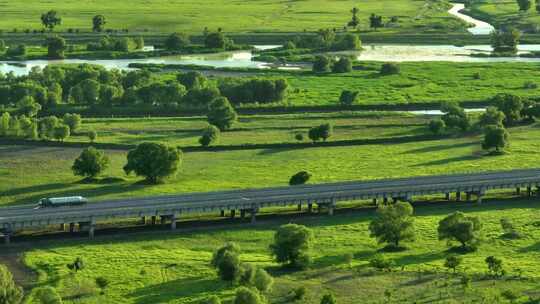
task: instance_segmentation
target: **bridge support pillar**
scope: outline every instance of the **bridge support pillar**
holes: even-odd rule
[[[75,229],[75,223],[73,222],[71,223],[69,223],[69,231],[70,233],[74,233]]]
[[[250,210],[250,221],[252,224],[256,223],[256,215],[258,211],[258,209],[256,208],[254,208]]]
[[[521,193],[521,188],[520,187],[516,187],[516,195],[518,195],[518,197]]]
[[[532,196],[532,189],[529,185],[527,188],[527,196],[530,196],[528,197]]]
[[[88,233],[90,239],[93,239],[95,234],[95,228],[96,226],[95,221],[91,221],[89,224],[89,228]]]
[[[388,203],[388,198],[386,197],[383,198],[383,203],[386,204]]]
[[[297,207],[297,211],[302,211],[302,204],[298,204]]]
[[[157,217],[156,216],[152,216],[151,219],[151,225],[156,225],[157,221]]]
[[[246,210],[245,209],[241,209],[240,212],[240,216],[243,220],[245,218],[246,214]]]
[[[308,213],[312,213],[313,209],[313,204],[312,203],[308,203]]]
[[[466,192],[466,201],[471,201],[471,192]]]
[[[450,193],[445,193],[445,200],[449,201],[450,199]]]
[[[61,223],[63,224],[60,224],[60,229],[63,233],[64,232],[66,228],[66,224],[65,223]]]
[[[481,204],[482,203],[483,195],[484,194],[480,193],[477,195],[477,204]]]
[[[413,199],[411,194],[407,194],[405,197],[405,200],[410,203],[412,204],[413,203]]]
[[[174,214],[170,216],[171,221],[170,228],[171,226],[171,230],[176,230],[177,219],[176,214],[175,216]]]
[[[221,210],[220,212],[220,216],[223,217],[225,217],[225,210]]]
[[[328,215],[332,216],[334,213],[335,206],[336,204],[336,200],[334,199],[332,199],[330,203],[329,202],[327,206],[328,208]]]
[[[141,218],[141,223],[142,225],[146,225],[146,218],[147,217],[143,216]]]
[[[378,201],[377,198],[374,198],[372,201],[373,205],[377,206],[378,205]]]
[[[461,192],[459,191],[457,192],[456,193],[456,201],[459,201],[457,202],[461,201]]]
[[[165,216],[161,215],[160,218],[160,224],[163,225],[166,223],[167,216]]]
[[[4,243],[5,245],[9,245],[11,242],[11,237],[13,233],[11,230],[5,230],[3,233]]]
[[[233,218],[235,217],[236,211],[237,210],[233,209],[230,211],[230,217]]]

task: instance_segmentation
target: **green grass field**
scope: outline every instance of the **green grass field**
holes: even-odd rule
[[[262,223],[256,226],[231,226],[226,229],[172,233],[150,233],[125,237],[104,236],[95,241],[50,241],[37,244],[25,254],[24,262],[39,272],[39,282],[57,287],[67,303],[196,303],[210,295],[218,295],[224,299],[231,299],[235,288],[220,281],[208,263],[213,251],[227,241],[234,241],[243,248],[242,261],[265,267],[276,277],[275,287],[267,296],[271,303],[289,303],[288,294],[292,288],[303,286],[308,287],[308,299],[303,303],[318,303],[322,293],[333,292],[341,303],[506,303],[500,296],[501,291],[512,289],[527,297],[538,298],[540,285],[540,254],[538,250],[540,233],[536,226],[540,219],[537,199],[491,202],[478,206],[465,205],[424,207],[416,210],[415,223],[418,241],[408,244],[409,250],[392,253],[383,253],[385,257],[394,260],[397,266],[393,273],[383,273],[372,270],[366,265],[381,247],[370,237],[367,228],[373,213],[355,212],[333,216],[288,217]],[[458,272],[472,276],[473,281],[470,288],[463,288],[459,281],[460,276],[451,274],[443,266],[448,247],[445,242],[437,241],[436,229],[438,221],[447,214],[459,209],[479,217],[483,224],[483,243],[477,252],[464,255],[464,261]],[[314,264],[310,270],[295,272],[281,272],[269,255],[268,248],[277,225],[291,221],[306,225],[313,229],[316,241],[313,250]],[[74,297],[79,291],[76,281],[90,281],[99,276],[107,277],[111,283],[104,296],[97,294],[79,299]],[[483,260],[490,255],[502,258],[507,279],[495,280],[483,278],[488,270]],[[499,222],[500,218],[510,218],[524,238],[516,240],[503,239]],[[69,273],[65,265],[78,257],[83,257],[86,268],[75,275]],[[345,263],[345,254],[354,254],[352,268]],[[387,290],[393,295],[389,300],[382,301]]]
[[[447,1],[402,0],[396,1],[315,0],[301,1],[230,1],[218,0],[196,1],[173,0],[129,1],[125,0],[115,1],[96,0],[92,1],[48,1],[32,0],[26,1],[8,0],[2,2],[2,18],[0,28],[10,32],[14,27],[20,30],[41,28],[40,15],[51,9],[57,10],[64,21],[57,29],[64,31],[71,27],[86,30],[91,30],[91,18],[100,13],[107,17],[107,28],[128,29],[132,31],[142,31],[146,29],[150,31],[167,32],[181,31],[200,34],[206,26],[212,31],[220,27],[227,32],[300,32],[305,29],[311,31],[323,28],[342,28],[351,18],[349,11],[356,5],[359,9],[363,28],[368,28],[368,18],[371,13],[382,14],[388,19],[392,16],[399,16],[399,27],[388,29],[389,32],[416,32],[435,29],[464,32],[464,26],[459,20],[446,13],[449,6]]]
[[[470,9],[472,14],[498,26],[504,25],[506,24],[525,29],[530,32],[537,32],[536,29],[540,23],[540,15],[535,11],[534,4],[528,12],[520,12],[519,7],[516,1],[506,0],[502,1],[496,0],[488,0],[474,3]]]

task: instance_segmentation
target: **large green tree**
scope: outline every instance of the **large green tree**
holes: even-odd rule
[[[388,243],[395,247],[399,247],[401,241],[412,241],[415,237],[413,212],[413,208],[409,202],[399,202],[395,204],[387,206],[380,206],[377,210],[377,217],[370,223],[369,228],[372,237],[375,237],[379,243]]]
[[[458,211],[447,216],[439,222],[438,233],[439,240],[456,241],[461,244],[461,249],[475,250],[480,240],[481,222],[477,217],[467,216],[463,213]]]
[[[231,105],[229,101],[226,97],[218,97],[209,104],[207,116],[208,122],[218,128],[222,131],[230,129],[237,119],[237,113]]]
[[[102,32],[106,23],[106,19],[105,16],[100,14],[101,15],[95,15],[92,19],[92,30],[95,32]]]
[[[279,227],[274,236],[274,241],[270,247],[271,251],[277,262],[286,265],[297,268],[304,268],[308,266],[310,261],[310,257],[309,253],[313,240],[313,234],[311,230],[305,226],[294,224],[287,224]]]
[[[504,127],[495,125],[488,125],[485,129],[484,139],[482,143],[482,148],[485,150],[494,150],[494,152],[499,153],[506,147],[509,145],[508,139],[509,137],[508,133]]]
[[[164,44],[164,45],[167,50],[178,51],[183,49],[189,46],[191,43],[189,36],[183,33],[172,33],[165,39]]]
[[[166,178],[175,174],[178,170],[182,161],[182,153],[178,148],[172,147],[168,147],[163,144],[153,143],[143,143],[138,145],[135,149],[130,151],[127,156],[127,163],[123,168],[126,174],[134,172],[137,176],[141,176],[145,177],[147,182],[155,184],[161,182]]]
[[[492,103],[494,103],[499,111],[501,111],[504,115],[504,124],[507,126],[514,124],[521,119],[521,113],[524,107],[522,98],[516,95],[503,93],[500,93],[492,98]]]
[[[64,52],[66,50],[67,46],[65,39],[61,37],[57,36],[55,36],[47,38],[46,42],[48,51],[47,55],[49,59],[62,59],[65,57]]]
[[[45,27],[51,31],[55,28],[54,27],[61,24],[62,20],[58,15],[58,14],[55,10],[51,10],[41,15],[41,21],[44,27]]]
[[[94,178],[102,173],[108,166],[110,162],[108,158],[103,151],[98,150],[93,147],[88,147],[82,151],[78,158],[74,162],[72,169],[75,175],[86,177]]]

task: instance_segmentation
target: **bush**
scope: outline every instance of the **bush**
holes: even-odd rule
[[[488,256],[485,260],[486,263],[489,271],[492,275],[499,276],[504,274],[504,272],[502,264],[503,264],[502,260],[493,256]]]
[[[279,227],[274,236],[274,242],[270,246],[271,251],[277,262],[291,267],[300,268],[305,268],[309,265],[310,259],[309,253],[313,240],[313,234],[311,230],[304,226],[295,224],[287,224]]]
[[[293,301],[301,301],[305,299],[306,297],[307,292],[307,288],[303,286],[296,288],[291,291]]]
[[[380,70],[380,74],[385,76],[388,75],[392,75],[399,74],[400,72],[400,68],[398,64],[394,63],[383,63]]]
[[[30,303],[51,304],[62,304],[62,299],[55,288],[51,287],[42,287],[33,291],[33,296],[32,294],[33,301]],[[5,303],[3,302],[0,301],[1,303]]]
[[[164,45],[167,50],[179,51],[189,46],[191,42],[188,36],[182,33],[173,33],[168,36],[164,42]]]
[[[274,282],[274,280],[272,276],[267,273],[264,269],[258,268],[256,271],[253,281],[253,285],[262,293],[264,293],[268,292],[272,289]]]
[[[503,152],[504,148],[506,148],[509,144],[508,140],[509,136],[508,132],[507,132],[503,126],[498,126],[492,125],[486,127],[484,131],[484,139],[482,143],[482,149],[494,152],[494,153],[499,154]]]
[[[320,303],[323,304],[337,304],[337,300],[335,298],[333,294],[325,294],[321,299]]]
[[[236,290],[234,304],[261,304],[265,302],[263,300],[257,291],[255,290],[244,287],[241,287]]]
[[[242,274],[242,270],[240,261],[239,256],[240,252],[240,248],[234,243],[228,243],[223,246],[214,252],[214,253],[210,264],[216,268],[221,279],[225,281],[235,281],[239,280]]]
[[[255,276],[257,269],[256,267],[251,264],[245,263],[244,263],[240,265],[240,273],[239,278],[238,280],[240,284],[245,286],[249,286],[253,285]]]
[[[338,61],[333,64],[332,68],[332,72],[337,73],[347,73],[352,71],[352,63],[350,59],[346,57],[341,57]]]
[[[344,106],[349,106],[353,105],[356,101],[358,97],[359,93],[358,91],[343,90],[341,93],[339,100],[340,104]]]
[[[91,143],[94,143],[98,136],[97,132],[94,130],[92,130],[87,132],[88,139],[89,139]]]
[[[438,118],[439,119],[434,119],[429,122],[429,129],[432,133],[436,135],[440,135],[444,130],[446,126],[445,122],[442,119]]]
[[[455,273],[457,268],[462,262],[462,257],[455,255],[450,255],[446,257],[444,265],[446,267],[453,270],[454,274]]]
[[[233,107],[230,104],[227,98],[223,97],[218,97],[210,103],[208,112],[207,117],[209,123],[217,127],[222,131],[230,129],[237,119],[237,114]]]
[[[299,133],[295,134],[295,139],[298,141],[303,141],[304,139],[304,135],[302,133]]]
[[[219,297],[214,295],[211,296],[201,302],[201,304],[220,304],[222,303]]]
[[[308,137],[314,142],[316,142],[320,140],[326,141],[331,136],[333,132],[333,128],[331,124],[327,123],[311,128],[308,133]]]
[[[391,269],[395,266],[393,261],[385,258],[383,256],[377,255],[369,261],[369,265],[374,268],[381,270],[391,271]]]
[[[439,222],[438,233],[439,240],[458,241],[461,245],[461,249],[464,250],[473,251],[477,249],[477,246],[480,240],[481,223],[477,217],[467,216],[461,212],[458,211],[446,217]]]
[[[204,147],[208,147],[210,145],[217,142],[219,138],[220,134],[220,130],[216,127],[212,125],[210,125],[204,130],[202,135],[199,139],[199,143]]]
[[[511,239],[517,239],[521,238],[521,234],[516,230],[513,224],[510,219],[506,218],[502,218],[500,221],[501,227],[503,231],[504,232],[503,237]]]
[[[53,138],[59,141],[63,141],[69,137],[70,135],[70,131],[69,126],[68,126],[64,124],[60,124],[53,129]]]
[[[69,127],[71,133],[78,131],[82,124],[82,120],[81,115],[77,114],[66,113],[63,117],[63,123]]]
[[[322,73],[330,72],[330,67],[331,61],[327,56],[321,55],[315,56],[315,60],[313,64],[313,72]]]
[[[311,178],[311,174],[306,171],[300,171],[291,177],[289,181],[289,185],[293,186],[294,185],[299,185],[304,184]]]

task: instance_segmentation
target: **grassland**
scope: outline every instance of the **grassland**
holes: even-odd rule
[[[242,260],[268,269],[276,278],[275,289],[267,296],[271,303],[289,303],[288,294],[292,288],[303,286],[308,287],[308,299],[303,303],[318,303],[322,293],[333,292],[341,303],[507,303],[499,297],[502,291],[511,289],[533,298],[539,298],[540,254],[538,250],[540,233],[536,226],[540,219],[537,200],[530,200],[490,201],[482,206],[460,205],[437,206],[417,208],[415,219],[417,241],[409,244],[406,251],[382,254],[396,262],[398,268],[390,274],[372,270],[366,265],[381,247],[369,235],[367,227],[374,214],[370,212],[350,212],[332,217],[284,217],[264,222],[256,226],[230,226],[226,229],[199,230],[169,234],[155,232],[124,237],[105,236],[93,242],[69,241],[50,241],[36,244],[25,253],[25,263],[39,272],[39,282],[57,287],[68,303],[197,303],[209,295],[216,294],[225,299],[230,299],[235,288],[219,281],[209,264],[212,252],[226,241],[234,241],[243,248]],[[437,222],[447,214],[459,209],[480,218],[483,224],[483,243],[477,252],[465,255],[463,265],[458,271],[473,276],[471,288],[464,288],[459,282],[461,276],[450,274],[443,266],[448,246],[436,238]],[[316,239],[313,252],[314,264],[310,270],[295,272],[281,271],[269,256],[268,249],[275,227],[291,221],[304,224],[313,229]],[[96,295],[79,299],[72,297],[78,293],[76,281],[92,280],[101,275],[112,282],[105,295]],[[487,270],[484,260],[489,255],[502,257],[507,279],[493,280],[485,277]],[[500,218],[510,218],[524,238],[516,240],[503,239],[499,222]],[[70,275],[65,265],[78,257],[82,257],[87,265],[84,271]],[[354,254],[352,266],[347,265],[344,258],[345,254]],[[385,290],[391,292],[391,299],[384,299]]]
[[[360,16],[365,29],[368,25],[368,18],[371,13],[382,14],[388,18],[392,16],[400,16],[400,27],[389,31],[419,31],[431,29],[435,26],[446,29],[463,31],[464,27],[460,21],[446,13],[449,6],[447,1],[434,2],[421,0],[379,1],[372,0],[359,2],[354,0],[338,1],[313,0],[305,1],[227,1],[221,0],[197,1],[169,0],[135,1],[112,1],[98,0],[89,2],[71,1],[47,1],[31,0],[23,2],[15,0],[7,0],[2,3],[2,20],[0,20],[0,29],[9,30],[14,28],[25,29],[41,29],[40,17],[43,12],[52,9],[57,10],[63,18],[63,24],[57,28],[62,31],[70,28],[91,29],[91,18],[98,13],[107,16],[107,28],[167,32],[181,31],[200,34],[205,27],[214,30],[220,27],[229,32],[300,32],[304,30],[316,30],[320,28],[342,28],[350,19],[350,10],[356,6],[360,9]]]
[[[439,173],[466,172],[530,167],[538,161],[538,142],[540,131],[537,125],[511,128],[511,146],[508,154],[498,157],[483,157],[480,151],[480,135],[409,143],[396,143],[392,141],[380,144],[337,147],[308,147],[300,148],[186,153],[181,171],[166,184],[151,186],[137,185],[138,178],[125,176],[121,169],[125,162],[126,151],[108,151],[111,161],[111,167],[105,172],[105,176],[124,178],[124,180],[109,184],[80,184],[80,178],[73,176],[70,168],[81,149],[58,147],[5,146],[0,148],[0,204],[28,203],[47,196],[59,196],[77,193],[97,200],[106,198],[136,196],[183,192],[285,185],[291,175],[301,170],[307,170],[313,173],[313,183],[337,181],[434,174]],[[381,136],[396,137],[415,129],[426,130],[409,116],[402,117],[402,124],[396,123],[397,117],[392,116],[378,120],[379,126],[370,125],[377,121],[372,117],[334,119],[344,128],[337,127],[334,136],[338,138],[368,138],[377,134]],[[261,120],[253,122],[251,131],[233,131],[225,135],[222,144],[238,142],[264,142],[292,136],[288,129],[272,131],[273,122],[264,123],[270,130],[263,131],[254,126],[264,124]],[[167,121],[156,119],[136,124],[128,120],[118,122],[124,129],[138,130],[141,141],[167,142],[167,135],[163,136],[157,131],[144,131],[150,129],[149,124],[162,124]],[[120,140],[123,136],[112,134],[101,139]],[[187,134],[184,140],[192,142],[200,135]],[[109,130],[113,132],[120,126],[112,124]],[[293,115],[290,120],[297,120],[299,125],[305,124]],[[170,144],[174,144],[179,139],[171,139]],[[171,120],[176,124],[182,127],[182,123]],[[127,138],[134,144],[135,138]],[[333,121],[327,117],[324,121]],[[407,126],[408,119],[412,126]]]
[[[534,5],[528,12],[520,12],[519,7],[516,1],[507,0],[503,1],[491,0],[474,3],[469,9],[470,13],[471,14],[489,22],[495,25],[495,26],[510,25],[524,29],[530,32],[537,32],[537,28],[540,23],[540,17],[534,8]]]

